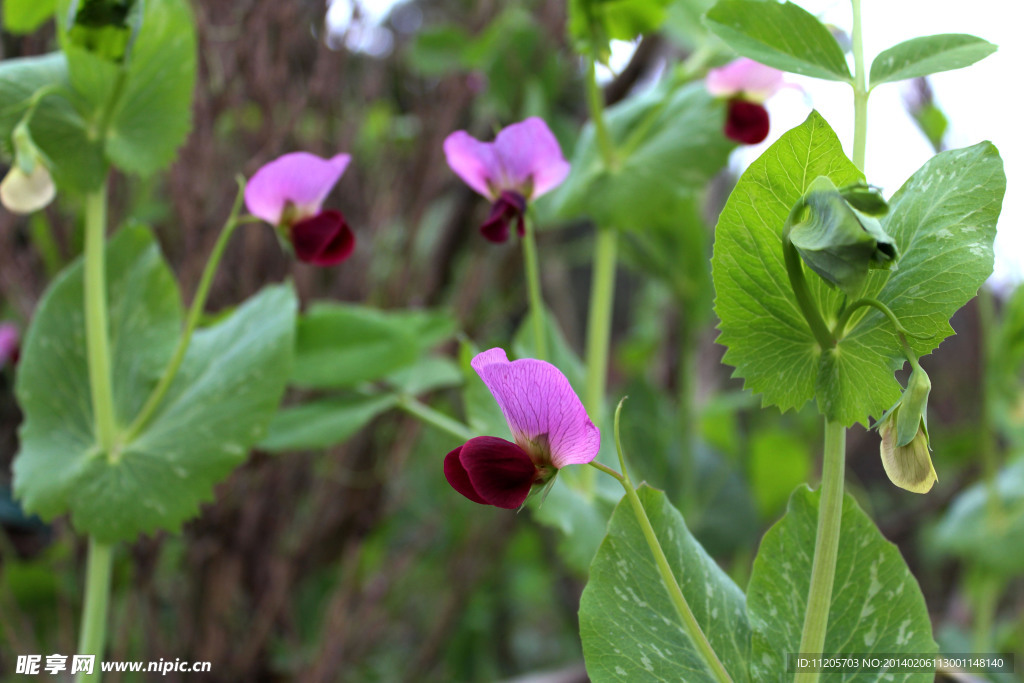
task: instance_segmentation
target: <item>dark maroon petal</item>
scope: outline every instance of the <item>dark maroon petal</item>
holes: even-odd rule
[[[355,242],[354,237],[342,214],[334,210],[327,210],[296,223],[290,228],[290,236],[297,257],[305,262],[321,266],[332,266],[344,261],[353,251]]]
[[[526,206],[526,199],[518,193],[510,191],[503,191],[497,200],[493,204],[488,218],[481,226],[481,232],[486,239],[493,242],[503,242],[508,239],[510,224],[513,220],[517,221],[517,231],[521,237],[524,233],[524,217]]]
[[[459,456],[464,446],[460,446],[447,454],[444,461],[444,473],[450,485],[458,492],[472,501],[481,504],[487,504],[487,502],[476,493],[469,478],[468,474],[460,461]]]
[[[761,142],[767,137],[769,130],[769,119],[768,112],[762,105],[738,99],[732,99],[728,104],[728,112],[724,132],[727,137],[743,144],[756,144]]]
[[[474,491],[489,504],[506,509],[517,509],[524,502],[537,478],[537,470],[529,455],[517,445],[500,438],[484,436],[471,439],[462,446],[458,456],[461,464],[467,474]]]

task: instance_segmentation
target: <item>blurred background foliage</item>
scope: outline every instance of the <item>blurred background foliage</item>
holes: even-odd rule
[[[478,425],[496,420],[467,366],[471,346],[508,345],[524,321],[526,296],[517,244],[488,244],[475,230],[488,208],[447,169],[441,148],[445,135],[461,127],[486,140],[500,126],[534,115],[546,118],[571,159],[586,117],[582,64],[574,54],[565,3],[524,1],[410,0],[377,17],[372,7],[345,3],[343,28],[326,24],[323,0],[192,2],[199,33],[199,72],[191,133],[170,173],[145,179],[116,176],[111,207],[113,221],[139,220],[154,226],[188,300],[234,196],[234,178],[287,151],[352,152],[354,162],[328,203],[343,210],[358,236],[355,255],[339,268],[319,269],[289,262],[266,226],[249,225],[232,241],[214,286],[210,310],[225,309],[270,281],[294,278],[304,304],[294,386],[267,439],[180,536],[160,534],[122,548],[116,570],[109,659],[211,661],[213,681],[585,681],[575,615],[589,559],[611,505],[586,513],[556,490],[536,515],[476,507],[452,492],[442,476],[441,458],[459,442],[397,410],[416,399]],[[740,390],[716,345],[708,264],[714,219],[735,178],[725,167],[727,146],[694,162],[681,141],[679,163],[700,176],[701,190],[644,207],[641,187],[610,184],[611,191],[638,192],[637,219],[649,229],[625,233],[615,302],[610,397],[631,396],[622,417],[624,442],[640,478],[664,487],[708,551],[744,587],[760,535],[780,516],[795,485],[817,477],[820,423],[812,410],[781,415]],[[932,440],[939,483],[928,496],[913,496],[890,485],[880,464],[877,435],[856,427],[849,433],[849,487],[908,561],[927,598],[937,637],[948,651],[1014,651],[1024,659],[1024,391],[1024,293],[985,292],[952,320],[958,335],[922,361],[933,380]],[[12,671],[16,654],[73,652],[85,546],[62,519],[51,526],[23,515],[9,493],[19,415],[10,390],[16,366],[7,365],[0,380],[0,675]],[[575,215],[602,212],[568,190],[538,205],[543,292],[559,332],[554,359],[572,379],[583,343],[593,225]],[[25,220],[0,213],[0,288],[4,317],[25,327],[47,282],[81,250],[81,226],[74,196]],[[647,107],[635,95],[660,77],[688,79],[729,56],[700,27],[703,0],[666,2],[662,31],[644,36],[629,62],[604,82],[605,101]],[[24,33],[9,21],[1,37],[4,58],[43,54],[55,48],[52,24]],[[946,122],[941,110],[928,98],[920,126],[938,150]],[[615,114],[628,134],[631,112]],[[517,336],[519,354],[530,351],[525,335]]]

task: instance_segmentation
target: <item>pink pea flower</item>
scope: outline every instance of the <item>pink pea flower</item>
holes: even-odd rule
[[[514,220],[520,237],[525,233],[524,214],[529,201],[546,193],[561,184],[570,171],[570,165],[563,156],[557,140],[542,119],[533,117],[507,127],[500,132],[493,143],[480,142],[464,131],[457,131],[449,135],[444,142],[444,151],[450,168],[474,190],[493,202],[491,213],[481,227],[482,236],[493,242],[503,242],[508,239],[510,225]]]
[[[520,507],[525,501],[533,487],[549,482],[561,468],[567,465],[589,463],[596,455],[600,446],[600,434],[564,375],[550,363],[534,359],[522,359],[510,362],[503,348],[494,348],[476,355],[471,364],[493,395],[504,415],[516,443],[492,436],[475,437],[446,455],[443,471],[450,485],[467,498],[477,503],[512,509]]]
[[[9,322],[0,323],[0,368],[9,364],[13,365],[17,363],[20,352],[20,334],[18,328],[13,324]]]
[[[763,103],[780,89],[787,86],[782,72],[747,58],[739,58],[722,67],[709,70],[704,84],[711,95],[728,99],[728,110],[724,132],[727,137],[743,144],[757,144],[767,137],[769,130],[769,117]]]
[[[260,168],[246,185],[245,200],[249,212],[285,231],[299,260],[321,266],[332,266],[344,261],[353,251],[355,243],[354,237],[343,215],[335,210],[322,210],[323,202],[350,162],[350,156],[342,153],[327,160],[303,151],[283,155]]]

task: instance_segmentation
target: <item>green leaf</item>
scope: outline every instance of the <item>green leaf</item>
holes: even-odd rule
[[[852,82],[852,78],[842,49],[830,31],[813,15],[791,2],[782,3],[760,0],[720,0],[705,14],[705,22],[711,30],[728,45],[741,55],[781,70],[829,80]]]
[[[13,130],[27,110],[29,100],[39,89],[49,86],[61,86],[65,89],[43,97],[37,107],[29,126],[34,141],[47,156],[55,182],[62,191],[70,189],[85,192],[98,186],[104,176],[105,166],[100,145],[89,136],[88,125],[75,106],[82,104],[76,99],[74,103],[69,101],[70,88],[67,61],[62,53],[53,53],[45,56],[3,60],[0,65],[0,143],[8,154],[12,153],[11,138]]]
[[[580,52],[594,55],[602,61],[606,61],[610,53],[609,44],[611,40],[631,41],[641,35],[658,30],[665,21],[667,8],[672,0],[569,0],[569,32]]]
[[[880,653],[926,656],[937,654],[926,604],[919,587],[896,546],[887,541],[850,495],[844,496],[839,547],[824,654],[867,656]],[[764,535],[748,584],[747,612],[752,632],[751,679],[768,683],[793,680],[786,666],[787,653],[799,652],[814,552],[820,493],[802,485],[793,492],[786,515]],[[885,681],[931,683],[935,674],[888,672]],[[874,673],[843,677],[849,681],[881,681]]]
[[[3,29],[12,34],[30,34],[37,30],[41,25],[54,16],[57,4],[56,0],[6,0],[3,4]]]
[[[586,125],[576,146],[569,178],[552,196],[552,211],[564,219],[588,216],[600,225],[629,230],[640,230],[655,226],[676,227],[693,193],[700,189],[724,167],[735,144],[723,135],[725,117],[724,104],[710,96],[701,82],[674,89],[667,83],[645,94],[628,99],[607,111],[607,127],[620,155],[613,169],[606,169],[592,123]]]
[[[928,354],[953,332],[948,319],[974,296],[992,271],[994,234],[1006,185],[1002,162],[994,146],[986,142],[968,148],[944,152],[932,158],[908,180],[890,200],[890,213],[882,220],[883,228],[894,240],[901,256],[894,270],[869,274],[862,296],[873,297],[887,305],[912,335],[908,340],[919,357]],[[890,371],[903,365],[903,352],[888,320],[875,309],[860,309],[852,318],[845,335],[828,364],[822,366],[818,392],[820,404],[829,400],[836,404],[835,418],[848,425],[855,421],[866,423],[866,415],[879,416],[897,401],[900,388]],[[888,358],[888,368],[878,358]]]
[[[350,388],[363,382],[381,379],[393,372],[414,363],[418,357],[418,347],[414,333],[416,328],[408,326],[406,318],[392,316],[373,308],[350,304],[316,303],[299,321],[296,345],[296,356],[292,379],[295,384],[309,388]]]
[[[243,461],[251,445],[260,438],[281,397],[292,354],[296,300],[290,286],[269,287],[216,325],[196,332],[183,363],[162,404],[145,430],[132,442],[120,444],[110,458],[96,446],[85,352],[81,261],[77,262],[59,277],[43,299],[30,328],[15,390],[27,417],[20,432],[22,448],[15,462],[15,488],[26,509],[48,519],[70,511],[75,528],[107,543],[162,529],[173,531],[198,512],[200,502],[212,499],[212,487]],[[174,281],[148,230],[124,229],[107,246],[107,267],[115,407],[118,424],[127,425],[150,393],[171,354],[181,328],[181,307]]]
[[[265,439],[257,446],[264,450],[278,452],[282,451],[323,449],[346,441],[374,418],[395,406],[398,399],[393,393],[384,395],[335,397],[313,401],[299,406],[281,409],[270,422]]]
[[[718,343],[729,347],[722,361],[736,367],[735,376],[744,377],[746,389],[763,394],[762,405],[777,405],[782,411],[800,407],[814,396],[821,351],[799,309],[784,265],[781,232],[791,209],[818,176],[827,176],[839,188],[862,179],[860,172],[844,155],[838,138],[821,116],[814,111],[802,125],[786,133],[746,170],[730,196],[716,226],[712,272],[717,295],[715,309],[720,319]],[[819,301],[828,304],[825,310],[836,310],[840,295],[812,272],[807,271],[807,278]]]
[[[844,157],[837,138],[821,117],[814,112],[803,125],[786,134],[747,170],[727,202],[719,221],[712,264],[717,294],[716,310],[721,321],[719,342],[729,347],[723,361],[734,366],[749,390],[763,394],[763,403],[788,411],[816,396],[820,413],[847,426],[881,414],[898,400],[901,390],[892,373],[904,363],[902,348],[888,320],[874,308],[859,308],[852,316],[837,346],[822,352],[800,313],[782,260],[781,229],[789,210],[813,179],[826,174],[839,188],[859,180],[859,171]],[[858,294],[849,298],[872,297],[887,305],[913,336],[911,344],[918,355],[927,355],[952,332],[948,318],[975,294],[992,269],[992,242],[1005,184],[1001,161],[993,145],[985,143],[935,156],[894,195],[882,225],[902,256],[892,271],[871,271]],[[827,324],[834,324],[844,303],[841,294],[811,272],[805,272],[812,295]]]
[[[630,503],[624,498],[618,505],[609,524],[607,536],[592,563],[590,577],[580,602],[580,631],[588,674],[595,683],[606,681],[714,681],[692,642],[683,630]],[[679,512],[672,507],[662,492],[641,485],[637,493],[689,605],[717,655],[736,683],[749,681],[750,635],[742,592],[690,534]]]
[[[1024,570],[1024,461],[1017,461],[1004,468],[996,478],[994,490],[998,499],[998,505],[991,505],[988,482],[977,482],[958,495],[935,529],[931,540],[944,552],[957,555],[970,563],[1007,576],[1019,576]]]
[[[422,358],[414,364],[396,371],[385,378],[386,383],[398,391],[414,396],[441,389],[463,385],[464,379],[462,371],[458,364],[448,358],[427,356]]]
[[[934,73],[962,68],[975,63],[995,52],[998,47],[980,38],[965,34],[944,34],[915,38],[901,43],[880,53],[872,63],[870,71],[870,83],[872,88],[880,84],[930,75]]]
[[[122,88],[110,117],[105,148],[108,159],[126,172],[148,175],[169,165],[190,130],[192,97],[196,74],[196,36],[191,12],[185,0],[146,0],[142,24],[130,57],[122,67],[73,44],[64,45],[70,65],[71,81],[76,91],[92,104],[91,118],[98,124],[98,119],[123,78]]]

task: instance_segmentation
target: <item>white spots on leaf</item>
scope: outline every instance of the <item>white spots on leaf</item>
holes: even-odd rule
[[[620,666],[616,666],[615,669],[616,674],[621,677],[625,677],[627,675],[627,671]]]
[[[911,623],[911,619],[906,619],[900,624],[896,641],[898,645],[905,645],[913,634],[913,631],[907,632],[906,629]]]
[[[654,668],[652,663],[649,657],[645,654],[640,656],[640,661],[645,670],[649,672],[654,672]]]

